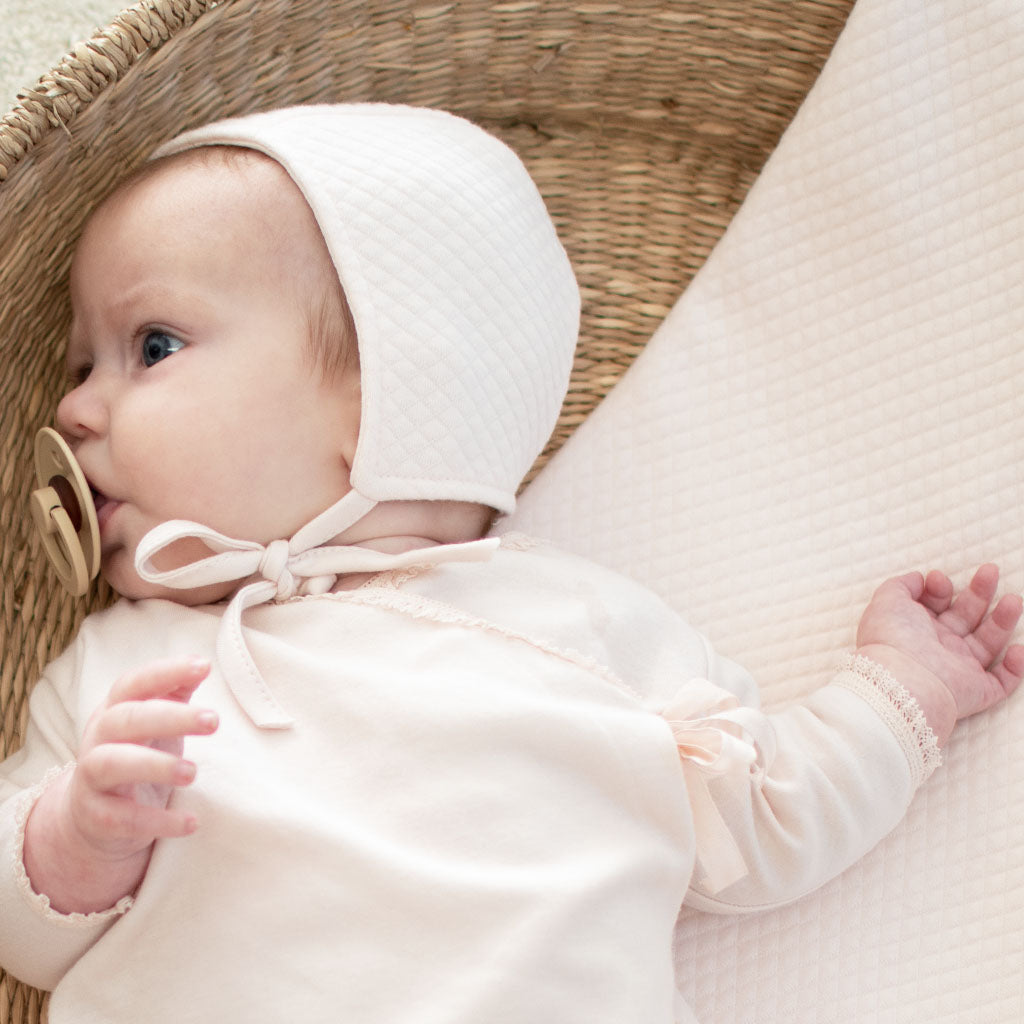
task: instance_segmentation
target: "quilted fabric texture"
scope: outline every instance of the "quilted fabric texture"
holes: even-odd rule
[[[158,150],[160,156],[203,145],[228,144],[258,149],[277,159],[299,185],[317,218],[348,298],[358,333],[363,395],[359,443],[351,476],[354,489],[372,500],[428,498],[480,502],[508,512],[515,504],[515,490],[552,432],[568,383],[579,320],[579,293],[572,270],[538,191],[517,156],[500,141],[464,119],[442,112],[381,103],[289,108],[216,123],[185,134]]]
[[[717,249],[626,378],[530,487],[512,523],[647,581],[760,680],[767,704],[783,704],[827,680],[836,651],[852,645],[858,613],[880,579],[911,568],[943,567],[962,585],[978,562],[998,561],[1008,588],[1024,588],[1024,342],[1024,9],[1017,0],[860,0],[821,77]],[[918,794],[905,822],[863,861],[817,893],[781,911],[736,918],[684,914],[678,930],[678,964],[684,992],[703,1024],[885,1022],[999,1024],[1024,1020],[1024,693],[996,711],[962,724],[946,752],[946,764]]]

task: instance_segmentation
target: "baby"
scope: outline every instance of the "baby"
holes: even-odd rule
[[[92,617],[34,688],[24,747],[0,766],[0,963],[26,982],[52,990],[51,1022],[294,1020],[658,1024],[693,1020],[673,984],[672,931],[682,902],[718,912],[763,908],[800,897],[846,868],[897,824],[958,720],[1005,699],[1024,675],[1024,647],[1007,646],[1022,610],[1018,596],[996,597],[998,570],[985,565],[958,596],[942,573],[905,575],[881,585],[859,622],[858,647],[829,686],[778,715],[759,712],[754,682],[641,586],[519,535],[486,538],[494,514],[512,511],[516,489],[555,424],[573,358],[580,302],[571,269],[535,188],[514,154],[480,129],[443,112],[371,104],[281,110],[212,125],[179,137],[111,195],[90,218],[72,266],[71,386],[56,417],[95,494],[104,575],[125,600]]]

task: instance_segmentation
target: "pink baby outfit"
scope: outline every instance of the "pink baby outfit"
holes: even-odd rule
[[[31,890],[20,864],[21,828],[43,776],[72,760],[87,716],[121,671],[154,657],[191,653],[214,645],[222,607],[190,608],[162,601],[124,602],[87,620],[72,648],[49,668],[34,692],[26,746],[4,765],[0,793],[0,961],[20,977],[54,990],[51,1024],[261,1020],[478,1023],[675,1024],[692,1020],[674,985],[671,933],[682,902],[718,912],[756,909],[799,897],[854,862],[901,818],[925,767],[923,734],[893,714],[899,703],[848,670],[812,698],[779,715],[757,712],[755,684],[645,589],[586,561],[511,538],[485,563],[452,563],[411,573],[385,574],[359,590],[265,604],[249,610],[246,629],[253,656],[293,724],[288,730],[255,728],[218,667],[196,696],[223,719],[216,737],[188,741],[185,754],[198,763],[197,782],[173,798],[203,823],[188,839],[159,842],[134,905],[79,919],[56,914]],[[744,861],[746,877],[714,894],[700,881],[709,858],[666,711],[708,685],[744,704],[751,729],[776,748],[756,775],[745,766],[703,780]],[[695,709],[690,734],[729,728],[707,707]]]

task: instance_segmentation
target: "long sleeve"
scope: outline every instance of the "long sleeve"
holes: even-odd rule
[[[829,881],[875,846],[903,817],[915,791],[937,759],[934,740],[912,698],[889,675],[865,659],[851,659],[829,685],[778,714],[761,711],[757,684],[749,672],[716,652],[710,643],[655,594],[629,579],[543,545],[525,546],[520,555],[508,551],[502,587],[473,591],[474,608],[528,636],[541,638],[553,650],[578,651],[611,673],[648,710],[668,723],[680,749],[678,784],[690,804],[695,843],[679,857],[697,856],[687,902],[700,908],[726,912],[758,909],[792,901]],[[448,567],[403,587],[403,591],[421,589],[456,603],[465,599],[467,571]],[[662,796],[674,801],[679,791]]]
[[[402,586],[403,592],[419,590],[456,604],[472,599],[474,611],[523,635],[541,639],[551,650],[576,651],[605,668],[651,712],[688,733],[695,745],[676,780],[689,801],[697,848],[679,852],[698,858],[686,902],[704,909],[728,912],[768,907],[796,899],[822,885],[865,854],[900,821],[932,761],[927,730],[914,720],[912,697],[864,659],[853,659],[828,686],[779,714],[760,711],[757,682],[740,666],[717,653],[704,637],[646,587],[573,556],[514,540],[521,553],[507,552],[501,588],[479,586],[469,597],[473,576],[458,567],[444,568]]]
[[[0,965],[21,980],[42,989],[52,989],[59,979],[109,927],[125,908],[121,905],[103,913],[88,915],[61,915],[52,909],[47,898],[34,892],[24,868],[23,853],[25,827],[29,814],[43,788],[75,758],[77,741],[73,715],[69,709],[75,657],[73,650],[54,663],[34,688],[30,700],[30,716],[23,747],[0,765]]]
[[[760,762],[706,779],[707,789],[745,864],[746,876],[716,893],[697,871],[686,903],[701,909],[723,912],[757,910],[789,902],[821,886],[863,856],[901,820],[917,788],[938,761],[937,744],[912,697],[880,667],[862,658],[851,658],[828,686],[780,713],[765,715],[750,709],[743,710],[760,751]],[[715,858],[714,837],[698,831],[697,863]]]

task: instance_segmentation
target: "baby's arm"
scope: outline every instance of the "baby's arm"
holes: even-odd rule
[[[924,577],[916,572],[887,581],[877,590],[862,617],[857,633],[858,652],[885,667],[915,697],[940,744],[945,744],[958,720],[994,706],[1018,688],[1024,673],[1024,646],[1013,644],[999,660],[1021,616],[1022,602],[1018,595],[1004,595],[989,614],[1000,576],[996,565],[981,566],[967,587],[957,596],[949,578],[936,570]]]
[[[838,674],[831,684],[777,713],[762,715],[750,709],[742,720],[758,742],[764,765],[747,779],[745,768],[708,780],[708,788],[746,865],[747,875],[719,892],[698,877],[686,901],[715,912],[759,909],[791,901],[824,884],[870,850],[903,817],[916,788],[935,761],[929,747],[936,739],[945,743],[957,720],[998,704],[1020,685],[1024,664],[1024,647],[1013,645],[999,658],[1021,615],[1021,598],[1006,595],[991,608],[999,576],[995,566],[983,566],[962,593],[954,597],[952,585],[942,573],[912,574],[886,581],[876,592],[863,615],[858,632],[858,658]],[[698,832],[698,858],[706,864],[715,862],[721,845]]]
[[[218,727],[215,713],[190,706],[191,695],[210,669],[207,662],[178,660],[154,663],[115,682],[105,703],[89,718],[73,770],[62,775],[43,791],[29,816],[25,831],[24,865],[35,892],[48,896],[52,908],[63,914],[104,911],[135,891],[144,876],[155,839],[186,836],[197,827],[193,816],[167,806],[174,788],[190,784],[196,767],[181,758],[185,735],[210,735]]]

